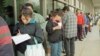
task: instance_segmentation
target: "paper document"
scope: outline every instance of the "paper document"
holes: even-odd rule
[[[17,35],[12,37],[13,40],[16,45],[21,43],[27,40],[31,39],[31,37],[27,34],[20,34],[22,35]]]
[[[57,24],[61,27],[62,27],[62,23],[60,22]]]

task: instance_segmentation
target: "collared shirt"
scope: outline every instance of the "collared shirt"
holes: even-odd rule
[[[73,12],[69,11],[67,12],[66,12],[63,18],[64,30],[64,34],[66,38],[70,38],[78,36],[77,35],[77,20],[76,16]]]

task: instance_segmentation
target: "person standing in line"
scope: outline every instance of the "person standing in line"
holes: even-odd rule
[[[87,16],[89,20],[89,24],[88,31],[91,32],[91,25],[92,21],[91,14],[89,13],[87,13]]]
[[[4,18],[7,23],[10,30],[12,36],[13,36],[12,32],[13,34],[13,29],[15,24],[14,13],[14,11],[13,6],[9,6],[5,7],[5,14]]]
[[[97,25],[99,29],[99,37],[100,35],[100,19],[98,19]]]
[[[51,46],[50,50],[51,48],[51,54],[49,55],[54,56],[61,56],[62,50],[62,20],[58,13],[58,11],[52,11],[50,15],[52,16],[50,17],[46,26],[46,28],[48,35],[48,40],[50,43],[50,48]]]
[[[70,11],[69,6],[65,6],[63,9],[64,13],[64,16],[62,20],[63,20],[63,34],[64,42],[64,46],[66,54],[66,56],[74,56],[75,52],[75,38],[77,35],[77,20],[76,15],[72,12]]]
[[[21,7],[24,8],[24,6],[32,10],[33,15],[32,16],[36,21],[39,25],[40,23],[41,28],[43,26],[41,26],[45,21],[45,20],[43,16],[38,13],[34,12],[35,11],[33,5],[30,3],[26,3]]]
[[[24,8],[24,6],[32,10],[33,13],[32,18],[34,18],[36,21],[41,27],[43,31],[44,35],[44,40],[43,45],[45,49],[46,54],[47,52],[47,33],[45,28],[46,28],[47,21],[45,20],[43,16],[38,13],[34,12],[35,11],[33,5],[31,3],[27,3],[23,5],[22,8]]]
[[[89,24],[88,13],[86,13],[84,17],[86,18],[84,18],[85,20],[85,30],[87,36]]]
[[[13,46],[11,36],[11,34],[7,24],[3,19],[4,18],[0,17],[0,56],[14,56]]]
[[[25,56],[26,53],[26,49],[27,51],[26,47],[29,45],[33,47],[33,48],[35,47],[31,45],[35,45],[34,37],[35,37],[38,43],[42,43],[43,41],[44,35],[43,37],[43,32],[40,26],[35,20],[35,19],[32,18],[32,10],[26,7],[24,7],[21,11],[21,17],[19,19],[19,23],[16,24],[13,32],[14,35],[21,34],[29,34],[31,37],[31,39],[19,44],[15,46],[16,50],[20,51],[22,56],[23,53]],[[31,50],[30,49],[30,51],[31,51]]]
[[[77,33],[77,40],[78,38],[81,42],[83,38],[82,36],[82,32],[84,25],[84,17],[82,13],[79,9],[76,10],[77,22],[77,30],[78,28]]]

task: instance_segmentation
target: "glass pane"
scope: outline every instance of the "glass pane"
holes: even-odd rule
[[[33,5],[34,10],[38,12],[39,14],[40,12],[40,0],[28,0],[30,1],[26,1],[32,3]]]
[[[40,12],[40,0],[16,0],[17,2],[17,7],[18,11],[19,11],[22,5],[26,3],[31,3],[33,6],[34,10],[38,12],[39,14]]]
[[[53,6],[52,2],[53,4],[52,0],[47,0],[47,14],[51,13],[49,12],[53,10]]]
[[[62,9],[64,6],[64,4],[56,1],[54,1],[54,8],[57,9],[57,8]]]
[[[69,4],[73,6],[74,6],[74,0],[69,0]]]
[[[79,2],[80,1],[76,0],[76,8],[79,8]]]
[[[5,12],[5,9],[3,9],[9,5],[13,6],[13,0],[8,1],[10,0],[0,0],[0,14],[3,18],[5,15],[4,16]]]
[[[72,7],[70,7],[70,9],[73,13],[74,12],[74,8]]]

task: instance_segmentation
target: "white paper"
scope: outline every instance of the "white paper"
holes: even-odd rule
[[[27,40],[31,39],[31,37],[27,34],[20,34],[22,35],[17,35],[12,37],[13,40],[16,45],[21,43]]]
[[[61,27],[62,27],[62,23],[60,22],[57,24]]]

